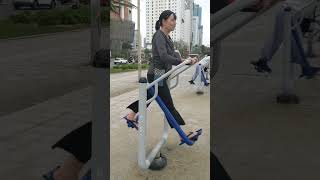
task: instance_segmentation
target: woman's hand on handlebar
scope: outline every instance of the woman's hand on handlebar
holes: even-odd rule
[[[190,63],[185,64],[187,65],[192,65],[196,63],[197,63],[198,59],[195,57],[193,58],[189,58],[182,61],[190,60]]]
[[[191,62],[190,64],[192,65],[196,63],[197,63],[198,60],[195,56],[194,58],[190,58]]]

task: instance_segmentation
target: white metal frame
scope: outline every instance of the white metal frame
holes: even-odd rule
[[[160,140],[151,151],[147,156],[146,150],[147,122],[147,104],[152,102],[158,95],[158,83],[168,77],[168,85],[173,78],[176,78],[176,81],[174,85],[169,87],[171,89],[175,88],[179,82],[179,75],[190,67],[185,65],[191,63],[191,60],[187,60],[175,67],[171,70],[163,75],[161,77],[149,84],[147,82],[146,78],[140,79],[139,84],[139,132],[138,155],[138,164],[140,168],[144,169],[148,169],[150,165],[160,151],[161,147],[167,142],[169,131],[169,125],[165,117],[164,122],[164,128],[162,136]],[[154,96],[147,101],[147,90],[154,86],[155,91]]]

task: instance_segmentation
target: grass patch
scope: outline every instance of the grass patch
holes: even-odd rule
[[[21,36],[25,36],[41,34],[60,32],[86,28],[90,28],[90,10],[89,6],[82,6],[77,9],[72,9],[71,7],[65,8],[59,8],[47,10],[31,11],[24,11],[15,15],[11,16],[7,19],[3,20],[0,20],[0,39],[8,38],[12,38]],[[101,15],[101,19],[103,27],[107,26],[109,18],[108,17],[109,12],[107,8],[102,8]]]
[[[123,65],[119,65],[115,66],[111,69],[111,73],[119,73],[126,72],[137,71],[138,69],[138,64],[125,64]],[[142,68],[143,70],[148,69],[148,65],[146,64],[142,64]]]
[[[86,28],[90,27],[86,24],[79,24],[70,26],[58,26],[60,25],[52,26],[40,26],[36,24],[24,24],[18,23],[20,24],[15,24],[9,21],[0,21],[0,39],[11,38],[23,36],[28,36],[33,35],[50,33],[61,32],[79,29]]]

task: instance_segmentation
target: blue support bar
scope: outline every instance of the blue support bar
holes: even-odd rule
[[[194,141],[191,141],[184,132],[171,113],[164,103],[162,99],[158,96],[157,95],[156,100],[162,110],[165,114],[168,121],[170,125],[172,125],[176,130],[179,135],[187,145],[192,146],[194,143]],[[154,94],[154,87],[150,87],[149,90],[151,94]]]

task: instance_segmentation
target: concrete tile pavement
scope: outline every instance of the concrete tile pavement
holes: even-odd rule
[[[317,155],[320,148],[318,141],[320,135],[318,129],[319,125],[319,115],[320,89],[319,76],[312,80],[295,79],[295,92],[301,99],[301,103],[297,105],[281,105],[276,103],[276,95],[281,92],[282,57],[281,50],[274,56],[271,65],[273,72],[269,75],[263,75],[255,72],[249,62],[257,59],[264,42],[268,38],[273,20],[274,11],[270,10],[265,16],[260,17],[225,40],[222,47],[221,68],[212,81],[213,86],[213,124],[214,134],[213,139],[215,152],[222,163],[233,179],[246,180],[279,180],[288,179],[292,180],[307,179],[320,179],[317,169],[320,165],[320,160]],[[320,57],[309,60],[313,65],[320,66]],[[295,77],[299,76],[300,68],[296,67]],[[319,43],[315,47],[315,52],[320,52]]]
[[[2,178],[15,180],[24,179],[42,179],[41,174],[61,163],[66,155],[66,153],[58,149],[53,151],[51,147],[55,142],[68,133],[91,119],[91,88],[89,87],[80,90],[74,91],[63,96],[57,97],[36,105],[8,115],[0,117],[1,125],[0,144],[2,156],[0,158],[2,165],[0,169],[0,174]]]
[[[91,88],[90,87],[73,91],[65,95],[50,99],[46,101],[13,113],[0,117],[1,124],[0,139],[0,153],[4,156],[0,156],[0,160],[3,165],[0,169],[0,174],[3,178],[12,180],[29,179],[41,179],[41,174],[61,163],[67,154],[61,150],[52,150],[51,145],[68,133],[91,119]],[[197,177],[204,180],[208,176],[209,170],[209,106],[209,91],[207,90],[205,96],[196,96],[192,89],[184,87],[190,87],[185,79],[192,76],[187,76],[182,76],[184,82],[173,92],[176,105],[185,118],[188,125],[185,129],[192,130],[199,127],[204,128],[204,133],[196,144],[191,147],[177,147],[179,139],[173,130],[170,134],[170,138],[167,146],[164,152],[170,160],[169,164],[176,169],[173,172],[169,166],[167,172],[161,173],[141,172],[137,167],[137,161],[136,157],[137,153],[132,147],[136,146],[135,132],[127,128],[125,123],[120,120],[127,104],[136,99],[137,90],[131,91],[122,95],[117,96],[111,99],[111,145],[112,149],[120,147],[121,151],[111,152],[111,156],[117,160],[117,163],[112,162],[113,175],[111,179],[118,173],[124,174],[124,168],[126,168],[128,173],[124,179],[131,179],[131,177],[138,177],[145,176],[151,179],[155,177],[164,177],[174,172],[177,176],[185,177],[184,170],[193,168],[198,167],[198,174],[192,169],[192,177]],[[155,113],[151,121],[157,119],[163,119],[159,111],[153,103],[152,107]],[[163,127],[161,120],[154,124],[149,123],[153,128],[150,132],[154,129],[159,130]],[[149,138],[154,144],[158,137],[156,134]],[[195,105],[198,104],[203,106],[191,106],[191,104]],[[203,174],[203,172],[208,172],[207,174]]]
[[[123,180],[128,179],[132,180],[145,179],[155,179],[159,180],[164,179],[187,179],[200,180],[209,179],[210,167],[209,160],[210,142],[209,136],[210,134],[210,92],[208,88],[204,89],[205,94],[201,96],[197,95],[192,87],[188,82],[191,77],[193,68],[181,75],[180,85],[172,91],[175,106],[184,118],[187,124],[183,129],[187,131],[203,128],[203,134],[193,146],[179,146],[179,137],[175,130],[171,130],[169,136],[168,141],[162,151],[168,159],[168,165],[164,170],[157,172],[148,170],[144,171],[139,168],[137,162],[137,154],[138,146],[137,131],[127,127],[126,122],[122,118],[126,113],[126,106],[137,99],[139,91],[135,90],[112,98],[110,104],[111,120],[110,124],[111,130],[111,141],[110,145],[111,149],[110,155],[111,161],[111,180]],[[148,118],[150,118],[148,125],[148,150],[151,150],[152,146],[156,144],[161,134],[163,126],[163,115],[155,101],[150,106],[148,112]]]

